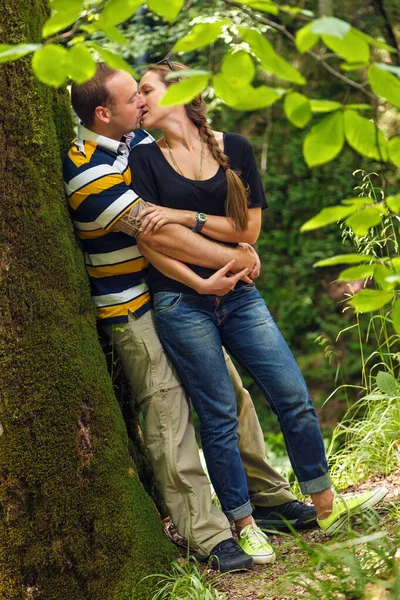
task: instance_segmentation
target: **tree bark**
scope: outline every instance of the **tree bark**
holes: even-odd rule
[[[138,584],[145,575],[167,569],[175,551],[163,534],[159,516],[138,478],[135,465],[129,456],[127,432],[112,387],[97,337],[93,312],[81,253],[74,239],[62,187],[60,148],[68,146],[73,136],[68,96],[65,89],[54,91],[40,84],[33,76],[29,58],[0,66],[0,474],[0,600],[121,600],[150,598],[149,583]],[[42,23],[48,14],[47,0],[3,0],[0,15],[0,43],[36,42],[40,40]]]
[[[375,10],[379,16],[383,26],[382,28],[386,39],[387,43],[393,47],[397,49],[397,54],[391,54],[391,59],[394,64],[400,65],[400,46],[395,34],[388,12],[384,4],[383,0],[372,0],[372,4]]]

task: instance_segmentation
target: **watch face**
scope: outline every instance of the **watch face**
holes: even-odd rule
[[[198,216],[198,221],[201,223],[205,223],[207,219],[207,216],[203,213],[199,213]]]

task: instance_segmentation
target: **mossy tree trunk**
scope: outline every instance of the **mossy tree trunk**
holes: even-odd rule
[[[126,429],[116,401],[96,334],[95,324],[82,257],[73,237],[62,186],[59,140],[68,145],[73,135],[68,99],[65,90],[55,92],[34,80],[29,59],[0,66],[0,460],[0,600],[83,600],[121,600],[149,598],[149,583],[135,587],[146,574],[166,569],[175,551],[163,535],[159,516],[137,477],[135,466],[129,455]],[[0,43],[38,42],[43,19],[49,14],[46,0],[3,0],[0,13]]]

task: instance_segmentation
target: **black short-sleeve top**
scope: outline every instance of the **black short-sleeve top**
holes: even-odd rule
[[[132,185],[137,194],[147,201],[159,205],[177,209],[182,209],[203,212],[209,215],[225,216],[225,203],[227,191],[226,177],[223,169],[219,168],[214,176],[206,180],[195,180],[189,179],[176,172],[166,159],[156,142],[136,146],[131,150],[129,161],[132,174]],[[263,208],[267,207],[264,191],[252,148],[246,138],[238,134],[223,133],[224,153],[228,156],[231,168],[238,172],[243,182],[249,189],[249,208],[259,207]],[[189,293],[197,293],[190,288],[165,276],[152,266],[150,266],[148,283],[152,292],[167,291],[175,291]],[[206,278],[213,274],[214,270],[188,264],[201,277]]]

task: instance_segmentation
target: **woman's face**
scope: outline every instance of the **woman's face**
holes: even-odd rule
[[[142,110],[142,125],[147,129],[162,128],[162,123],[167,116],[170,115],[172,107],[162,107],[158,106],[161,99],[167,90],[167,86],[163,83],[156,71],[148,71],[143,77],[140,82],[139,91],[144,103]]]

